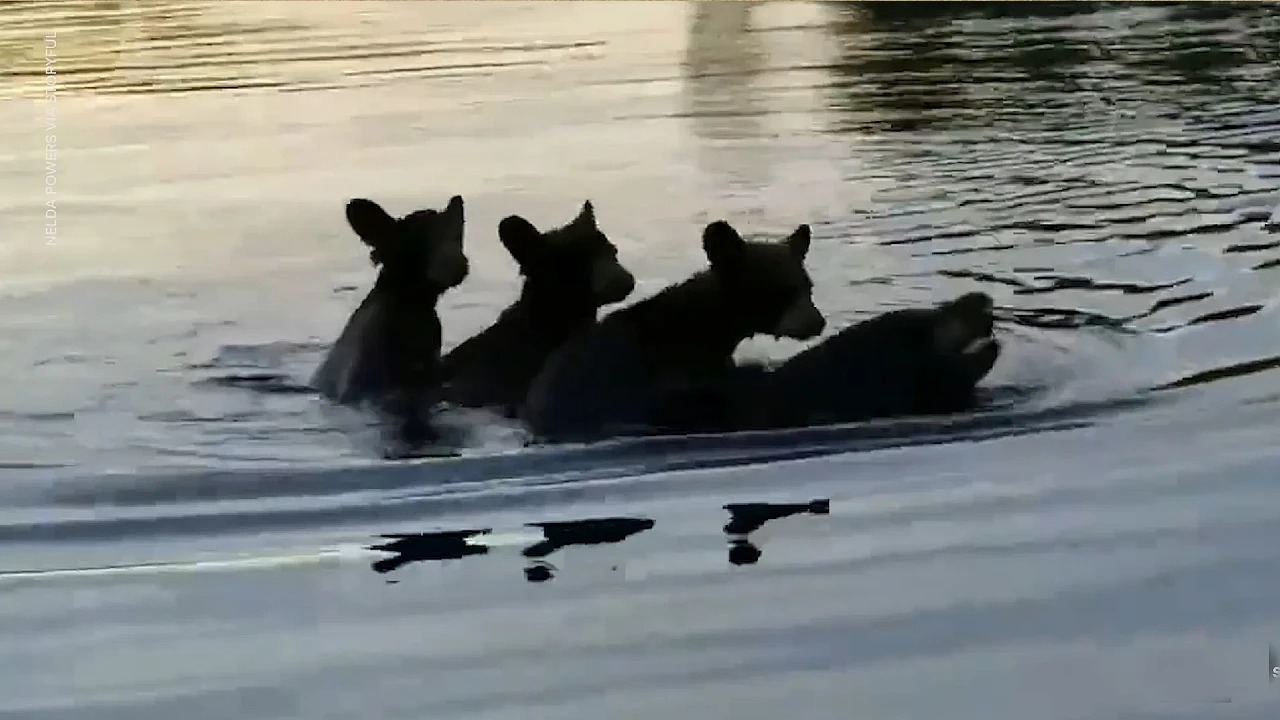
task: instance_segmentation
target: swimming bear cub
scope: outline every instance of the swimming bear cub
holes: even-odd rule
[[[673,400],[662,410],[659,422],[667,431],[704,432],[783,428],[845,423],[900,416],[952,414],[977,408],[977,384],[989,373],[999,357],[1000,343],[994,338],[993,299],[984,292],[972,292],[932,307],[894,310],[851,326],[770,369],[758,364],[742,364],[718,387],[704,387]]]
[[[804,340],[821,334],[826,322],[812,301],[812,283],[803,262],[810,246],[810,228],[802,224],[783,242],[747,242],[725,220],[708,224],[703,233],[703,247],[710,267],[634,305],[612,313],[558,351],[532,385],[522,416],[534,436],[544,441],[588,440],[619,433],[645,432],[652,426],[653,412],[663,407],[667,396],[717,380],[733,369],[732,353],[742,341],[758,333]]]
[[[312,383],[326,398],[343,405],[371,403],[398,424],[402,441],[415,446],[436,439],[425,414],[437,397],[442,330],[436,304],[445,291],[460,284],[468,276],[469,266],[463,250],[464,210],[462,197],[453,196],[444,210],[421,209],[397,220],[371,199],[353,199],[345,206],[348,223],[362,241],[371,248],[370,259],[379,272],[373,287],[351,316],[335,344],[313,376]]]
[[[586,201],[574,221],[543,233],[521,216],[512,215],[501,221],[498,228],[499,239],[516,262],[524,279],[519,299],[501,313],[492,326],[448,352],[442,360],[446,399],[461,406],[501,408],[506,415],[514,418],[534,379],[552,353],[577,334],[594,325],[600,307],[624,300],[635,287],[635,278],[618,261],[616,247],[598,227],[592,203]]]

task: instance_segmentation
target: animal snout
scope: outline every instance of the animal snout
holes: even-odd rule
[[[591,282],[592,293],[601,304],[609,304],[622,301],[632,292],[635,286],[635,279],[633,275],[619,264],[615,258],[602,258],[595,263],[592,269]]]
[[[976,383],[988,374],[993,368],[1001,353],[1000,343],[992,336],[984,336],[971,341],[962,351],[962,364],[971,380]]]
[[[955,330],[959,352],[966,355],[982,350],[986,346],[996,342],[993,336],[994,330],[994,319],[991,314],[987,313],[958,319],[955,322]]]
[[[469,263],[465,255],[460,251],[442,251],[435,254],[429,276],[434,283],[445,288],[452,288],[462,283],[469,274]]]
[[[998,345],[997,341],[992,337],[988,335],[985,335],[975,338],[963,347],[960,351],[962,355],[973,355],[983,351],[990,346],[994,345]]]
[[[811,299],[806,297],[797,301],[783,313],[776,326],[773,334],[777,336],[799,340],[811,339],[821,334],[825,328],[826,321]]]
[[[998,345],[994,337],[994,304],[990,295],[973,291],[939,307],[937,314],[935,337],[937,350],[943,354],[971,357],[988,352],[989,347]]]

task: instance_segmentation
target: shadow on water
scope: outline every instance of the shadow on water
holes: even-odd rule
[[[529,562],[524,569],[525,580],[532,583],[546,582],[554,577],[558,569],[544,558],[569,546],[592,546],[619,543],[634,535],[652,529],[656,521],[646,518],[622,517],[609,517],[567,521],[527,523],[525,527],[540,529],[542,536],[520,552]],[[370,566],[376,573],[385,574],[411,563],[426,561],[441,561],[488,554],[492,546],[485,542],[485,536],[492,536],[492,529],[424,533],[409,535],[383,535],[389,542],[371,546],[371,550],[387,552],[393,556],[377,560]]]

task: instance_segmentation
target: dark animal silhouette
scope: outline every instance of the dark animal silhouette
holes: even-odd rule
[[[437,400],[442,331],[436,304],[444,292],[462,283],[470,270],[463,250],[464,210],[462,197],[454,196],[443,211],[419,210],[396,220],[371,199],[352,199],[346,206],[347,221],[362,241],[371,248],[370,260],[379,270],[375,284],[349,319],[343,331],[312,378],[312,384],[329,400],[345,405],[372,404],[399,426],[399,439],[413,447],[436,439],[427,417],[428,408]]]
[[[759,561],[763,553],[760,547],[751,541],[749,535],[771,521],[802,514],[817,515],[830,515],[830,499],[815,499],[806,503],[737,503],[727,504],[723,507],[730,513],[731,519],[724,527],[725,534],[729,536],[729,550],[728,557],[731,564],[740,566],[754,564]]]
[[[741,341],[758,333],[804,340],[819,335],[826,324],[812,300],[812,284],[803,262],[810,246],[810,228],[802,224],[783,242],[747,242],[725,220],[708,224],[703,233],[703,247],[710,267],[638,303],[610,314],[557,352],[532,385],[522,416],[535,436],[545,442],[585,440],[621,433],[644,433],[669,394],[714,381],[733,369],[732,354]]]
[[[516,215],[505,218],[498,227],[499,239],[518,265],[524,280],[519,298],[501,314],[492,326],[448,352],[442,362],[446,399],[461,406],[499,408],[510,417],[514,417],[533,380],[552,353],[577,334],[594,324],[600,307],[624,300],[635,287],[635,278],[618,261],[616,247],[598,227],[592,204],[587,200],[576,218],[562,227],[541,233],[528,220]]]
[[[489,546],[472,542],[475,537],[493,532],[491,528],[414,534],[390,534],[381,536],[387,542],[371,546],[367,549],[392,553],[390,557],[382,557],[372,563],[370,568],[383,575],[413,562],[459,559],[470,556],[488,554]]]
[[[655,520],[647,518],[627,517],[610,517],[570,521],[527,523],[528,527],[540,527],[544,532],[544,539],[525,548],[522,552],[523,556],[530,559],[531,563],[524,568],[525,577],[529,582],[540,583],[552,579],[558,569],[544,558],[564,548],[575,545],[598,545],[619,543],[634,535],[654,528]]]
[[[933,307],[893,310],[849,327],[772,368],[746,363],[722,378],[723,384],[694,389],[670,401],[660,414],[659,424],[669,432],[717,432],[833,424],[912,415],[940,415],[972,410],[978,405],[977,384],[989,373],[999,356],[1000,344],[994,337],[993,299],[985,293],[973,292]]]

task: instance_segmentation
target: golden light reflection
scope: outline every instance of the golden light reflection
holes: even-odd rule
[[[645,256],[699,261],[691,228],[705,205],[686,165],[701,173],[719,174],[713,153],[688,152],[689,137],[717,137],[716,96],[757,130],[775,100],[754,88],[778,46],[762,43],[747,21],[751,2],[738,9],[674,2],[293,2],[286,0],[43,0],[0,4],[0,54],[7,60],[0,98],[27,100],[0,106],[0,195],[11,232],[0,240],[0,285],[42,284],[88,276],[237,275],[275,263],[321,262],[344,267],[355,255],[341,221],[341,203],[350,196],[377,196],[403,212],[460,191],[472,198],[477,253],[491,252],[488,229],[504,212],[529,211],[554,219],[587,196],[599,199],[625,244],[642,242]],[[56,35],[58,248],[41,244],[45,136],[37,119],[45,112],[44,36]],[[771,6],[769,25],[815,12],[800,2]],[[766,177],[770,157],[751,160],[752,176]],[[707,25],[708,11],[729,15]],[[654,204],[669,211],[654,219]],[[720,37],[706,28],[732,30]]]

